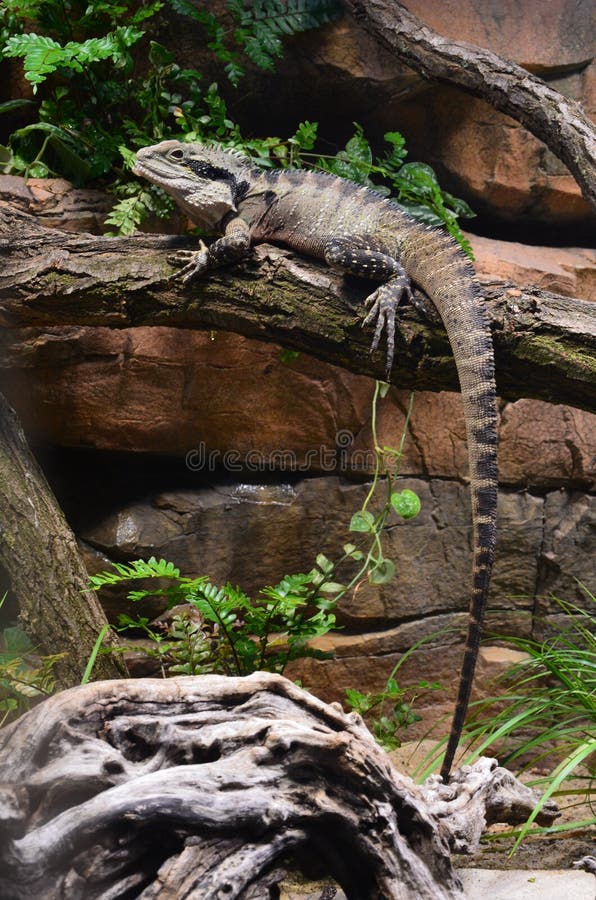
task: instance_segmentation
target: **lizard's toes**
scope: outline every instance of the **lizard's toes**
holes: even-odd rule
[[[188,264],[196,257],[197,251],[189,250],[180,250],[166,256],[167,261],[172,265],[181,266]]]
[[[208,253],[204,250],[198,251],[180,251],[167,258],[171,265],[183,266],[169,278],[171,279],[182,279],[183,283],[187,284],[196,278],[200,277],[208,267]]]

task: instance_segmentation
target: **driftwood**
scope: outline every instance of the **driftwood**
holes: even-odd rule
[[[359,279],[342,279],[326,267],[274,247],[260,245],[249,263],[224,271],[211,273],[206,280],[184,287],[166,259],[173,250],[196,245],[187,238],[149,235],[116,238],[68,234],[42,227],[34,218],[16,210],[0,208],[0,325],[10,329],[22,326],[92,325],[116,327],[163,325],[202,329],[221,329],[280,343],[362,374],[384,377],[384,349],[370,357],[370,329],[361,329],[363,301],[371,287]],[[592,410],[596,409],[596,304],[491,281],[483,284],[495,342],[498,392],[505,398],[533,397]],[[416,311],[406,307],[401,318],[392,381],[400,386],[428,390],[458,389],[457,375],[450,348],[442,325],[422,319]]]
[[[401,61],[425,77],[456,86],[468,93],[480,98],[518,121],[543,142],[568,168],[578,183],[586,200],[596,209],[596,129],[579,103],[563,95],[523,68],[486,49],[449,39],[434,32],[396,0],[348,0],[347,7],[366,30],[381,44],[397,55]]]
[[[88,590],[88,576],[78,551],[75,539],[39,466],[31,453],[15,414],[0,394],[0,561],[9,575],[12,591],[18,602],[20,621],[40,654],[66,653],[54,670],[63,686],[79,684],[100,630],[107,621],[95,594]],[[97,658],[95,677],[113,678],[126,673],[126,667],[120,658],[114,655]],[[108,645],[117,643],[111,632],[106,638]]]
[[[527,816],[538,798],[488,759],[460,772],[447,787],[436,777],[421,788],[397,772],[356,715],[325,704],[281,676],[259,673],[242,679],[213,676],[99,682],[57,694],[0,732],[0,896],[5,900],[126,897],[208,900],[215,898],[269,898],[269,886],[281,878],[287,861],[314,864],[341,884],[348,898],[359,900],[440,900],[462,896],[460,882],[450,863],[449,848],[473,850],[483,826],[499,812],[499,820],[518,822]],[[558,813],[550,803],[540,820],[549,824]]]

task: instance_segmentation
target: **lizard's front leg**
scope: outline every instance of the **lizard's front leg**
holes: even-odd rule
[[[369,311],[362,326],[376,320],[376,327],[371,346],[371,353],[377,349],[383,330],[387,333],[386,373],[389,378],[393,362],[395,338],[395,324],[396,310],[404,296],[412,302],[413,298],[409,279],[405,270],[398,260],[374,248],[363,239],[350,239],[341,238],[329,240],[324,249],[324,258],[329,265],[342,271],[359,277],[384,282],[364,301]]]
[[[250,239],[249,228],[246,222],[240,217],[234,217],[228,221],[225,227],[223,236],[215,241],[208,247],[201,241],[199,251],[180,251],[170,257],[168,261],[183,267],[172,277],[181,277],[185,284],[200,276],[206,271],[238,261],[248,254],[250,247]]]

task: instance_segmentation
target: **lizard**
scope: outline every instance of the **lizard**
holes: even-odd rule
[[[377,349],[385,331],[387,381],[393,364],[396,319],[400,302],[414,300],[411,285],[415,283],[431,300],[446,330],[458,372],[467,434],[473,529],[473,566],[467,630],[454,713],[441,770],[442,779],[447,784],[465,720],[475,670],[494,557],[496,534],[497,478],[497,407],[492,339],[487,315],[472,264],[448,233],[416,222],[402,208],[373,190],[330,174],[298,169],[260,170],[246,157],[233,150],[197,143],[168,140],[137,151],[133,172],[165,190],[196,225],[220,236],[207,247],[202,241],[198,251],[182,251],[174,258],[185,284],[212,269],[236,262],[248,255],[252,244],[269,241],[325,262],[336,270],[375,282],[377,286],[364,303],[368,311],[362,324],[375,323],[371,352]]]

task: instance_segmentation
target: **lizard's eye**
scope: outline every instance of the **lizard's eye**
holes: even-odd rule
[[[176,150],[172,150],[170,154],[170,158],[177,161],[184,159],[184,153],[182,149],[174,149]]]

